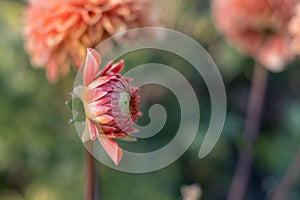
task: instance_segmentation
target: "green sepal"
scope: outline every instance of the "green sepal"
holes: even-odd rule
[[[73,98],[69,100],[64,104],[68,105],[66,106],[73,110],[80,112],[82,112],[83,111],[84,113],[84,107],[83,103],[79,97],[73,95],[72,94]]]
[[[74,120],[74,118],[69,120],[69,123],[80,122],[86,121],[85,120],[86,117],[84,112],[77,112],[77,114],[75,118]]]
[[[76,117],[72,119],[70,119],[69,123],[73,123],[78,121],[79,122],[84,121],[86,116],[85,117],[85,112],[83,103],[80,98],[75,95],[72,92],[72,99],[66,102],[65,105],[74,111],[72,112],[76,111]],[[73,115],[74,117],[74,112]]]

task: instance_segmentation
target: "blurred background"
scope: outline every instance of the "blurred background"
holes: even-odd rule
[[[43,69],[33,69],[30,64],[28,55],[24,52],[24,42],[22,38],[22,15],[27,2],[20,0],[0,0],[0,144],[0,200],[50,200],[83,199],[84,187],[84,149],[73,125],[68,123],[73,114],[64,104],[70,97],[68,92],[72,91],[75,74],[74,70],[64,79],[55,84],[48,83]],[[97,162],[97,167],[99,178],[98,185],[101,199],[108,200],[128,199],[133,200],[151,200],[155,199],[170,200],[182,199],[180,189],[183,185],[200,184],[203,194],[201,200],[221,200],[226,198],[235,168],[239,150],[244,143],[242,139],[245,115],[254,63],[252,59],[239,53],[216,32],[211,15],[209,0],[165,0],[158,3],[163,12],[162,17],[166,26],[184,33],[196,40],[209,52],[219,68],[225,84],[228,103],[227,118],[221,138],[211,153],[205,159],[198,159],[197,155],[204,135],[199,134],[189,150],[178,160],[162,170],[145,174],[127,174],[109,168]],[[282,73],[270,73],[263,113],[260,133],[254,146],[255,156],[247,192],[247,199],[254,200],[263,199],[277,187],[299,148],[300,138],[300,64],[298,59],[289,65]],[[141,108],[145,115],[138,122],[145,125],[150,121],[146,111],[154,103],[159,103],[165,106],[168,113],[167,123],[160,133],[151,139],[140,141],[136,144],[128,144],[128,149],[137,148],[139,152],[156,149],[169,142],[176,132],[178,119],[178,103],[172,93],[162,88],[156,88],[156,91],[161,91],[160,96],[147,97],[147,91],[141,95],[145,99]],[[197,93],[200,103],[202,128],[206,129],[210,116],[210,102],[208,92],[200,76],[196,76],[188,65],[174,55],[160,54],[155,60],[175,67],[189,79]],[[288,200],[300,200],[300,178],[295,186],[290,188]],[[138,55],[131,55],[135,63],[130,62],[125,66],[142,63],[150,59],[147,52],[142,52]],[[151,53],[152,58],[157,54]]]

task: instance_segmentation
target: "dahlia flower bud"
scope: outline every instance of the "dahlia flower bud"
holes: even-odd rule
[[[240,50],[248,54],[265,67],[272,71],[280,71],[284,69],[285,64],[293,59],[294,57],[290,47],[291,41],[291,37],[287,30],[288,25],[293,13],[292,11],[297,0],[240,0],[213,0],[212,9],[217,28],[228,40]]]
[[[26,50],[31,56],[31,62],[35,67],[46,67],[47,76],[50,81],[56,81],[59,75],[64,75],[68,74],[70,65],[72,65],[77,69],[80,67],[86,55],[86,48],[90,47],[93,48],[99,43],[110,36],[118,32],[134,28],[150,26],[156,26],[160,25],[159,15],[151,0],[55,0],[28,0],[29,4],[25,11],[24,27],[25,45]]]
[[[94,141],[94,140],[98,139],[100,143],[111,159],[117,164],[119,163],[122,157],[122,151],[118,144],[114,139],[122,139],[137,131],[133,126],[137,120],[141,113],[138,109],[140,99],[137,93],[138,89],[130,84],[131,78],[123,77],[118,73],[124,68],[124,61],[121,61],[115,64],[111,61],[101,70],[99,72],[99,67],[101,63],[101,57],[96,50],[88,48],[86,59],[84,66],[83,77],[83,86],[79,86],[74,89],[74,93],[80,98],[84,106],[86,119],[85,130],[82,137],[83,142],[90,140]]]

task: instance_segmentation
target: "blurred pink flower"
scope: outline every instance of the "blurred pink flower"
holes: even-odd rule
[[[200,200],[200,199],[202,195],[202,190],[200,185],[196,184],[191,184],[193,185],[186,185],[182,186],[180,190],[182,195],[182,200]]]
[[[132,127],[141,114],[138,109],[140,98],[137,93],[137,89],[130,84],[131,79],[122,76],[118,73],[124,68],[124,63],[122,60],[114,65],[111,60],[102,70],[98,71],[101,64],[101,58],[97,51],[88,48],[86,60],[84,66],[84,86],[79,86],[74,90],[75,94],[79,96],[84,105],[86,117],[86,124],[82,139],[84,142],[90,139],[94,140],[97,138],[104,149],[108,154],[115,164],[118,164],[122,157],[122,151],[118,144],[113,138],[123,138],[129,135],[129,134],[138,131]]]
[[[291,46],[292,50],[295,54],[300,55],[300,3],[298,3],[295,7],[295,14],[291,20],[289,24],[289,31],[292,36],[293,39],[292,40]]]
[[[24,33],[26,45],[26,49],[31,56],[31,61],[34,66],[41,67],[46,67],[47,75],[49,80],[53,81],[57,80],[59,74],[66,75],[69,71],[69,65],[73,64],[75,68],[79,68],[85,56],[87,47],[94,47],[104,39],[117,32],[137,27],[154,26],[159,24],[158,15],[150,0],[55,0],[28,0],[29,4],[25,12],[25,24]]]
[[[283,70],[285,63],[293,59],[293,55],[290,48],[291,40],[287,30],[288,23],[292,16],[293,12],[292,12],[294,5],[298,0],[213,0],[212,9],[217,28],[229,41],[242,51],[250,55],[265,67],[272,71],[279,71]]]

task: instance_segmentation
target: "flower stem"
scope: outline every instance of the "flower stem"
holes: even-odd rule
[[[298,179],[298,178],[300,171],[300,149],[299,149],[295,157],[291,163],[286,173],[278,187],[273,194],[271,199],[274,200],[284,200],[288,198],[289,190],[295,183]]]
[[[96,200],[95,198],[96,192],[95,193],[96,186],[95,188],[96,177],[96,173],[95,168],[94,159],[90,152],[88,150],[84,150],[86,151],[86,165],[85,174],[86,172],[85,181],[85,200]]]
[[[246,145],[240,149],[237,165],[231,186],[229,192],[227,199],[230,200],[243,200],[245,195],[246,190],[250,174],[253,160],[253,153],[252,151],[254,143],[259,131],[260,121],[265,94],[268,76],[268,71],[260,65],[256,64],[254,69],[251,88],[248,105],[246,118],[245,123],[245,139]]]

